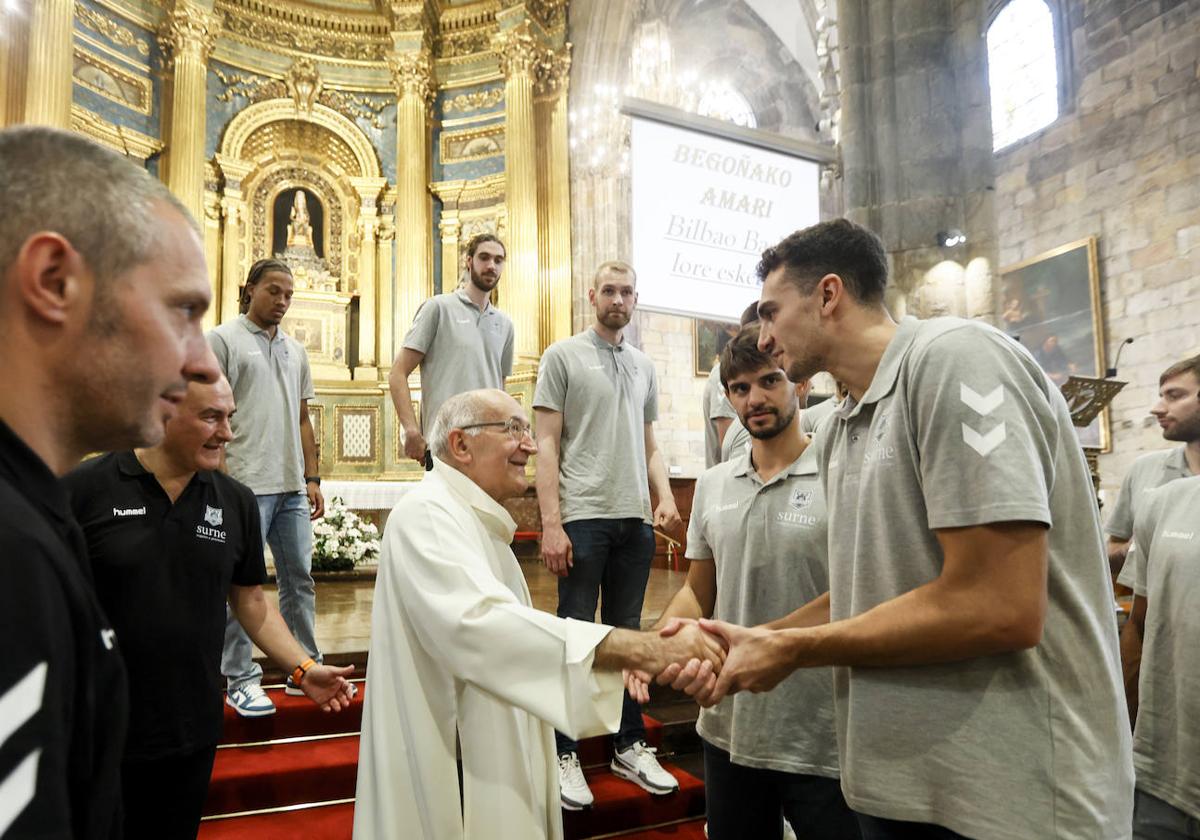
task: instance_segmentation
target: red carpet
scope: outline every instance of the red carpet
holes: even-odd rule
[[[305,698],[288,697],[278,688],[268,690],[279,711],[271,717],[245,720],[226,707],[223,746],[217,754],[204,813],[212,818],[203,821],[198,840],[350,840],[352,828],[353,803],[343,801],[354,797],[364,685],[359,683],[360,691],[350,711],[335,715],[322,713]],[[563,813],[566,840],[579,840],[606,835],[628,840],[696,840],[703,837],[703,820],[686,819],[704,814],[703,782],[678,768],[663,763],[680,781],[680,790],[667,796],[651,796],[636,785],[613,776],[606,768],[611,757],[611,737],[584,740],[579,748],[596,801],[591,810]],[[660,745],[664,729],[658,721],[645,717],[648,743]]]

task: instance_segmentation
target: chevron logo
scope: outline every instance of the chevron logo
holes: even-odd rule
[[[985,396],[979,394],[964,383],[960,383],[960,400],[979,415],[986,416],[1003,403],[1004,397],[1004,389],[1002,385],[998,385],[992,392]]]
[[[0,696],[0,746],[4,745],[12,735],[41,709],[48,667],[47,663],[43,662],[36,666],[24,677]],[[41,750],[37,749],[26,756],[0,783],[0,836],[4,835],[8,829],[33,798],[36,790],[37,771]]]
[[[1006,439],[1006,424],[1002,422],[984,436],[965,423],[961,423],[964,442],[982,456],[986,457]]]

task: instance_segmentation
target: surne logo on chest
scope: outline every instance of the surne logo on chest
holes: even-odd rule
[[[197,538],[220,543],[226,543],[226,532],[219,529],[223,522],[223,509],[206,505],[204,517],[206,524],[197,524],[196,533]]]

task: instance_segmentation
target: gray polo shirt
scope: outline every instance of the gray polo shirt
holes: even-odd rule
[[[561,517],[564,523],[582,519],[640,518],[648,524],[652,522],[645,445],[644,425],[657,419],[657,380],[654,365],[644,353],[624,341],[614,347],[590,328],[579,334],[552,344],[542,355],[533,406],[558,411],[563,415],[559,457]]]
[[[278,328],[273,339],[244,314],[234,320],[220,325],[207,333],[207,338],[234,393],[237,410],[231,421],[234,438],[226,447],[226,462],[230,476],[250,487],[258,495],[301,492],[305,489],[303,452],[299,427],[301,401],[315,398],[309,363],[303,346]]]
[[[1150,452],[1139,456],[1133,463],[1123,479],[1115,506],[1105,526],[1105,532],[1118,540],[1129,540],[1134,532],[1134,524],[1137,507],[1146,492],[1178,478],[1188,477],[1192,474],[1185,458],[1186,444],[1172,449]]]
[[[418,310],[401,346],[425,354],[420,366],[421,396],[421,427],[423,436],[429,433],[439,408],[448,398],[467,391],[486,388],[503,389],[506,377],[512,373],[514,345],[514,330],[511,318],[488,302],[482,312],[471,300],[464,289],[438,295],[424,302]]]
[[[750,445],[751,437],[748,431],[736,416],[722,443],[721,452],[721,460],[726,461],[736,457]],[[823,419],[831,415],[839,403],[834,400],[827,400],[811,408],[802,409],[800,420],[800,430],[806,434],[813,434]]]
[[[803,433],[810,434],[814,433],[823,420],[833,414],[840,402],[838,398],[834,396],[803,410],[800,420],[800,428]]]
[[[1144,496],[1136,517],[1133,590],[1148,599],[1139,678],[1139,706],[1134,735],[1134,760],[1138,787],[1200,820],[1200,645],[1200,618],[1196,607],[1200,602],[1200,475],[1175,481]]]
[[[966,836],[994,840],[1105,840],[1130,837],[1133,793],[1131,743],[1118,654],[1110,579],[1088,470],[1064,399],[1026,350],[992,327],[956,318],[903,319],[860,403],[848,397],[816,439],[829,510],[831,616],[834,621],[854,616],[938,578],[944,560],[934,530],[1015,521],[1048,524],[1048,600],[1042,642],[1028,650],[926,667],[834,668],[843,789],[852,809],[885,818],[940,824]]]
[[[721,445],[717,434],[716,421],[720,419],[729,419],[736,420],[736,415],[725,394],[720,378],[719,363],[714,363],[706,380],[702,398],[702,410],[704,419],[705,451],[706,468],[710,468],[723,460],[721,456]]]
[[[717,584],[716,618],[749,627],[779,618],[828,591],[826,510],[818,476],[815,446],[810,445],[794,463],[764,484],[755,472],[749,450],[705,472],[697,482],[687,540],[686,557],[698,561],[715,560]],[[696,731],[706,740],[729,753],[736,764],[780,771],[837,778],[838,756],[834,724],[832,669],[798,669],[767,694],[739,693],[700,713]]]

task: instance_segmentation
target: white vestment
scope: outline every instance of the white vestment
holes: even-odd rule
[[[374,598],[368,681],[363,717],[354,824],[355,840],[562,840],[554,728],[578,738],[617,731],[624,691],[620,673],[592,671],[594,649],[612,628],[558,617],[533,609],[527,585],[510,547],[516,524],[504,508],[461,473],[435,460],[435,468],[394,507],[386,526]],[[456,760],[456,733],[461,741],[463,784],[461,809]]]

